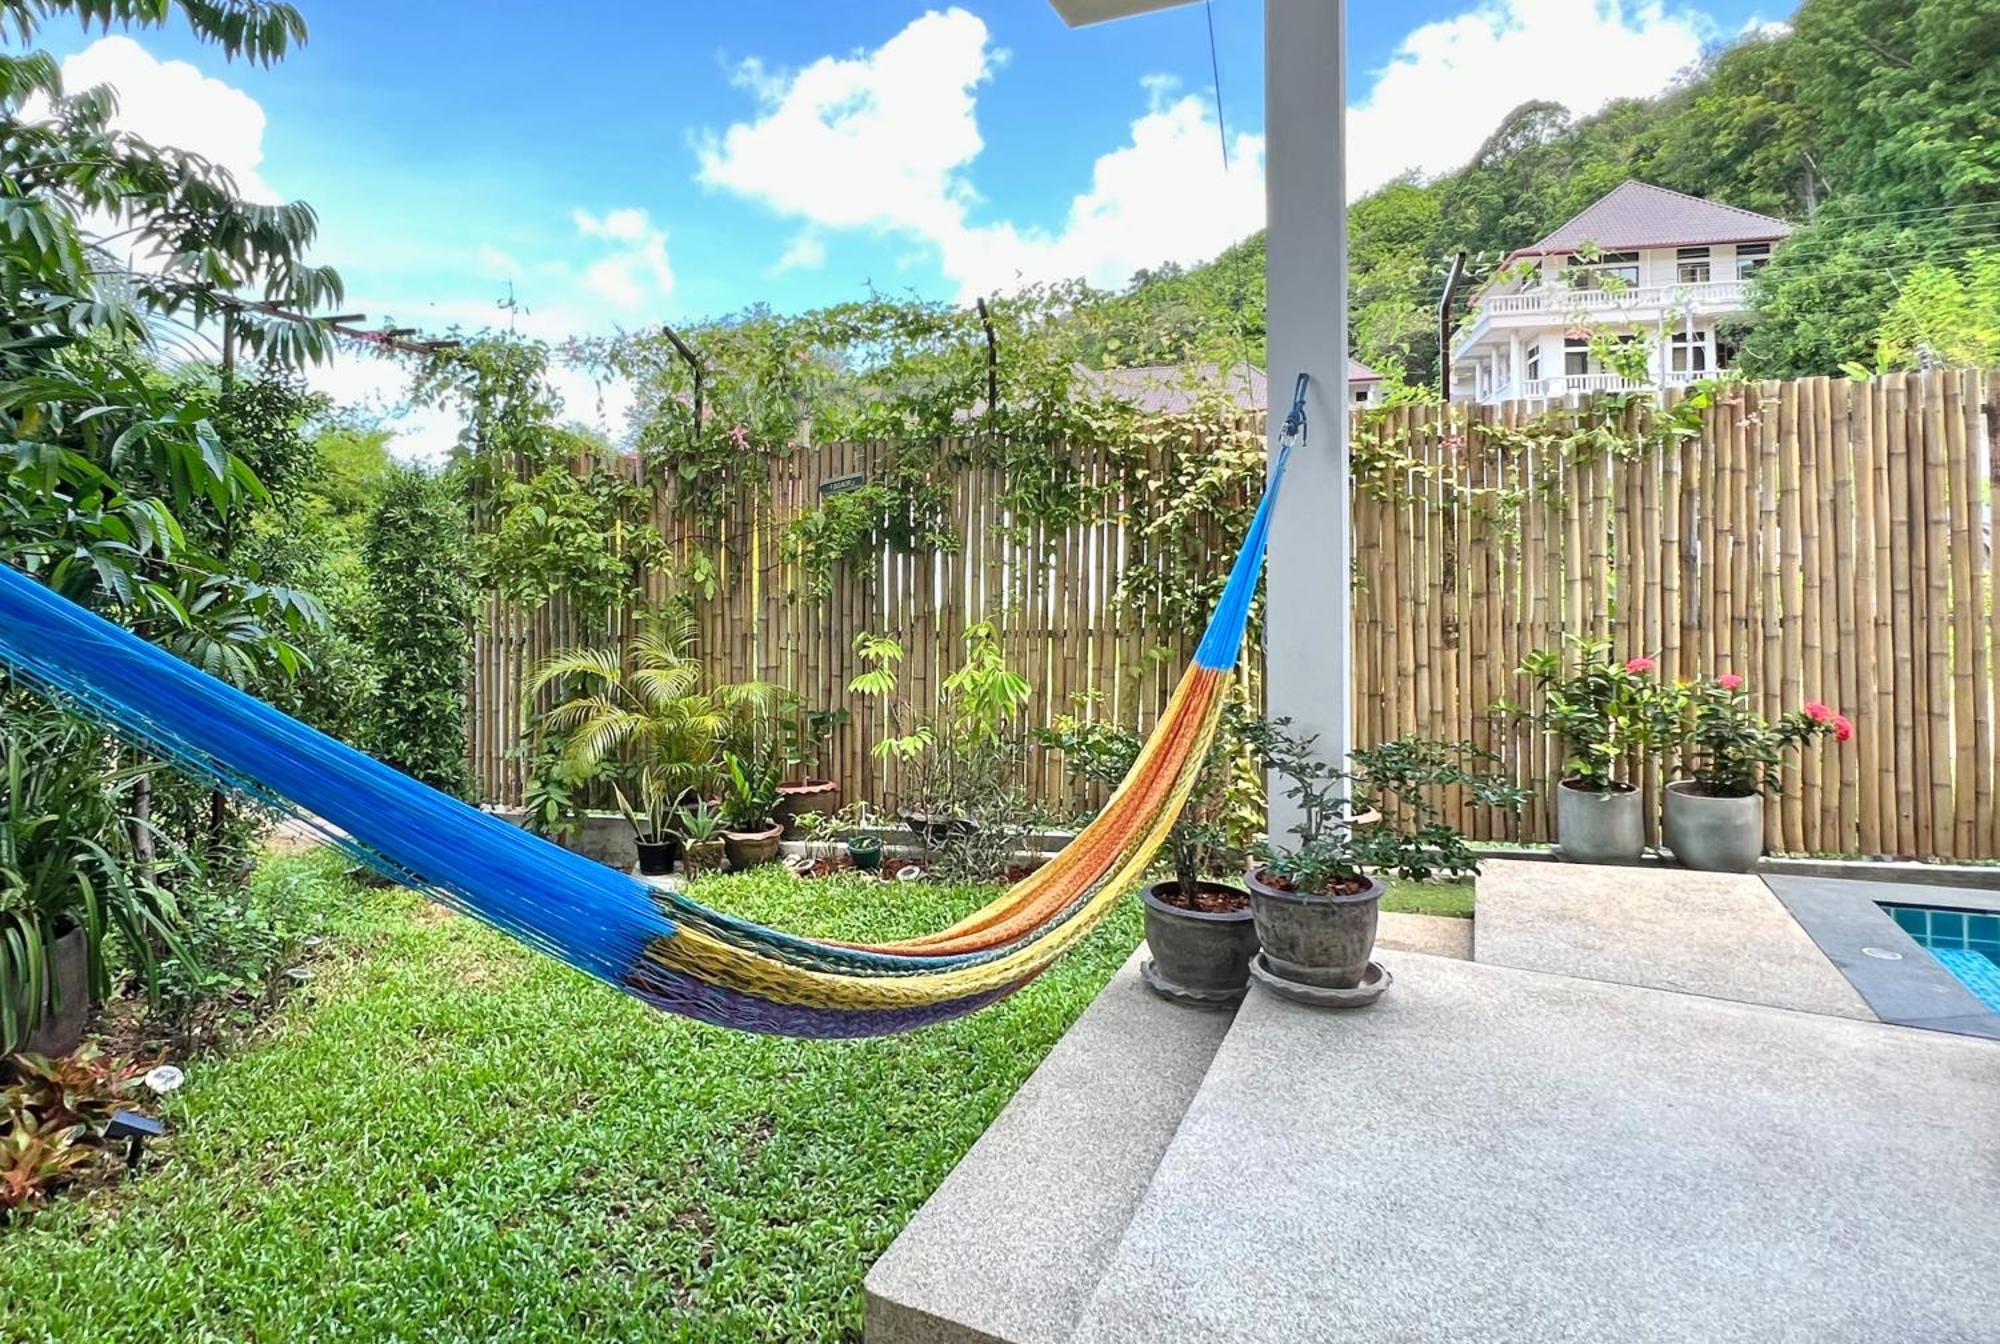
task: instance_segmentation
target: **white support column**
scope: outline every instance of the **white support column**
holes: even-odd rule
[[[1524,393],[1524,385],[1525,380],[1523,343],[1519,329],[1509,331],[1509,344],[1508,385],[1511,395],[1508,399],[1519,399]]]
[[[1351,557],[1346,366],[1346,288],[1347,244],[1344,159],[1345,5],[1337,0],[1266,0],[1268,372],[1272,400],[1270,428],[1274,448],[1298,373],[1309,374],[1309,443],[1293,457],[1274,515],[1268,553],[1267,694],[1270,715],[1290,718],[1296,733],[1317,735],[1321,756],[1344,765],[1350,742]],[[1271,835],[1279,843],[1297,818],[1295,806],[1273,789],[1269,819]]]

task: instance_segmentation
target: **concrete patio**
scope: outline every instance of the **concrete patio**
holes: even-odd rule
[[[1482,877],[1471,960],[1388,948],[1443,936],[1427,924],[1386,923],[1381,956],[1398,981],[1377,1009],[1349,1015],[1310,1012],[1254,991],[1232,1021],[1152,1000],[1127,966],[868,1276],[870,1342],[1029,1341],[1781,1341],[1992,1343],[2000,1333],[2000,1048],[1990,1041],[1884,1023],[1759,879],[1508,862]]]

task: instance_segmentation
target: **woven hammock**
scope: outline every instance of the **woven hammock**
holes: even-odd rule
[[[803,938],[735,918],[572,853],[417,781],[221,682],[0,564],[0,665],[179,766],[301,821],[360,862],[661,1009],[738,1029],[808,1037],[856,1037],[896,1032],[970,1013],[1023,987],[1094,929],[1150,864],[1185,804],[1213,737],[1262,567],[1270,516],[1289,448],[1282,450],[1198,651],[1129,774],[1101,812],[1060,854],[982,909],[941,932],[906,942],[861,946]],[[1286,443],[1304,424],[1296,404]]]

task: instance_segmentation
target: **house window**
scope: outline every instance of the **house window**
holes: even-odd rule
[[[1685,332],[1675,334],[1671,339],[1670,354],[1670,368],[1674,373],[1703,375],[1709,371],[1711,364],[1709,357],[1709,332],[1699,331],[1690,335]]]
[[[1564,356],[1564,372],[1566,376],[1581,376],[1590,373],[1591,352],[1588,338],[1569,337],[1565,339]]]
[[[1756,243],[1754,244],[1739,244],[1736,248],[1736,273],[1738,279],[1747,279],[1768,262],[1770,257],[1770,243]]]
[[[1687,284],[1707,283],[1711,277],[1710,251],[1707,247],[1679,248],[1676,255],[1676,283]]]
[[[1525,379],[1530,382],[1539,381],[1541,376],[1541,355],[1539,343],[1528,346],[1525,357]]]
[[[1639,254],[1635,251],[1622,252],[1605,252],[1589,258],[1574,254],[1567,259],[1567,270],[1572,284],[1582,288],[1604,288],[1608,279],[1614,284],[1632,288],[1639,283]]]
[[[1356,387],[1352,389],[1352,394],[1354,402],[1358,404],[1366,404],[1369,400],[1369,389],[1365,387]]]

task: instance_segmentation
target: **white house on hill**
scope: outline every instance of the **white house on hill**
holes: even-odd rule
[[[1478,292],[1451,349],[1453,399],[1487,403],[1558,398],[1571,394],[1656,389],[1690,382],[1732,365],[1734,352],[1718,337],[1718,324],[1748,316],[1748,279],[1792,228],[1780,219],[1629,180],[1541,239],[1508,255],[1496,279]],[[1592,336],[1640,343],[1646,353],[1647,378],[1637,381],[1606,368],[1592,348]]]

